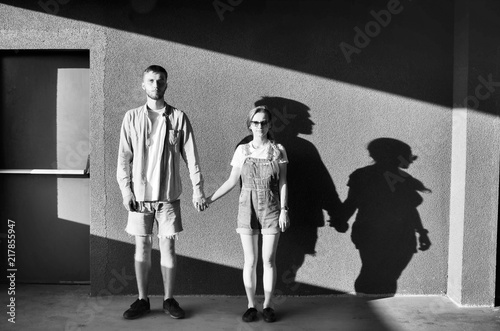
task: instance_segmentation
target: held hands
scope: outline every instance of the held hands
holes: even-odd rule
[[[290,226],[290,222],[289,218],[288,211],[282,209],[279,218],[279,226],[282,232],[285,232]]]
[[[198,212],[203,211],[208,208],[209,205],[206,198],[203,196],[199,197],[193,197],[193,204],[195,208]]]

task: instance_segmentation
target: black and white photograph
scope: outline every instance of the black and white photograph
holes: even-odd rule
[[[0,0],[0,277],[1,330],[190,330],[494,331],[500,328],[500,0]]]

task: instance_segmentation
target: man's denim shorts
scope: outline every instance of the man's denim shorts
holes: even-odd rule
[[[136,236],[145,236],[152,235],[154,223],[157,224],[159,238],[163,237],[172,238],[176,237],[178,233],[183,230],[182,226],[180,204],[180,199],[172,202],[138,202],[138,211],[134,212],[129,212],[127,225],[125,230],[128,234]]]

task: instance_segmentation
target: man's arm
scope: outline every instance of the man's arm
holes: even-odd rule
[[[126,114],[123,120],[120,133],[120,140],[118,153],[117,170],[116,176],[122,195],[124,205],[127,210],[134,211],[136,207],[135,197],[131,185],[131,170],[133,158],[133,149],[130,137],[130,122],[128,119],[129,114]]]
[[[182,146],[181,150],[182,156],[188,168],[193,189],[193,204],[198,211],[203,210],[208,207],[206,203],[203,185],[204,183],[199,162],[199,158],[197,149],[193,130],[190,122],[186,114],[183,114],[182,121]]]

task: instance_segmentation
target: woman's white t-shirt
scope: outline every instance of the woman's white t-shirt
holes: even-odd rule
[[[268,148],[273,148],[269,145],[266,145],[260,148],[255,149],[250,141],[250,143],[246,144],[239,145],[236,149],[231,162],[231,166],[241,168],[243,165],[247,157],[250,157],[260,159],[267,159],[269,154]],[[276,161],[279,164],[288,163],[288,160],[286,152],[284,148],[281,144],[275,144],[279,151],[280,151],[280,155]],[[246,156],[245,149],[245,145],[248,145],[250,154]]]

